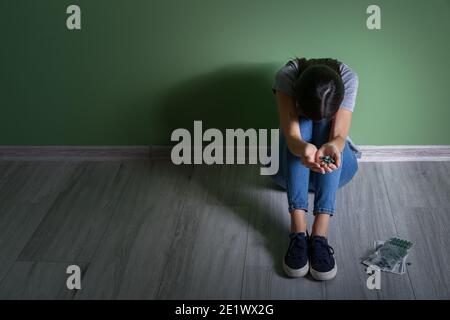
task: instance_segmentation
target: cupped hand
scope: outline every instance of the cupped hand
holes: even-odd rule
[[[319,148],[315,154],[315,159],[314,161],[319,164],[320,164],[321,169],[323,169],[326,173],[330,173],[339,168],[341,164],[341,153],[337,146],[335,144],[331,143],[325,143]],[[331,163],[327,164],[322,160],[320,158],[325,156],[330,156],[335,162],[335,164]]]
[[[316,162],[316,155],[318,151],[316,146],[312,144],[308,143],[302,148],[302,151],[300,157],[301,163],[306,167],[315,172],[321,173],[325,173],[325,169],[321,167],[320,162]]]

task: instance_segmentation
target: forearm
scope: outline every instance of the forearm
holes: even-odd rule
[[[286,136],[286,143],[291,153],[298,157],[302,155],[304,147],[307,143],[307,142],[302,139],[301,136],[295,135],[291,136],[287,135],[289,136]]]
[[[342,108],[336,113],[336,115],[332,122],[329,139],[329,143],[333,144],[342,152],[344,149],[347,137],[350,129],[352,114],[352,112]]]
[[[304,147],[308,144],[302,139],[301,135],[298,116],[295,104],[295,99],[292,97],[287,95],[280,91],[278,91],[276,96],[278,109],[281,128],[283,132],[287,146],[290,152],[299,158],[304,152]]]
[[[340,151],[341,152],[343,151],[345,146],[346,140],[344,137],[340,136],[334,136],[336,137],[331,137],[330,141],[328,142],[334,144]]]

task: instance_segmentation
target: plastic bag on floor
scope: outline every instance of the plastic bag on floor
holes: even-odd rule
[[[406,240],[401,239],[397,238],[392,238],[387,241],[375,241],[374,246],[375,252],[364,260],[362,263],[368,266],[376,267],[382,271],[389,272],[397,274],[404,274],[406,271],[406,261],[408,253],[408,250],[412,247],[413,243]]]

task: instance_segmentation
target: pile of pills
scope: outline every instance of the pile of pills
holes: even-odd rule
[[[331,164],[335,164],[335,160],[329,156],[323,156],[319,158],[324,162],[324,163],[328,165]]]

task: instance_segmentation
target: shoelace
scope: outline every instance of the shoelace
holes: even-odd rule
[[[292,254],[294,250],[297,252],[298,251],[307,249],[303,242],[300,238],[299,236],[295,236],[295,237],[291,239],[288,249],[288,256],[292,256],[296,254]],[[298,249],[296,250],[294,249]]]
[[[334,249],[329,245],[326,242],[322,241],[315,239],[317,240],[312,240],[316,243],[314,244],[315,250],[314,248],[315,257],[320,260],[324,260],[327,261],[329,257],[329,255],[333,255],[334,253]],[[320,248],[317,248],[317,246],[320,246]]]

